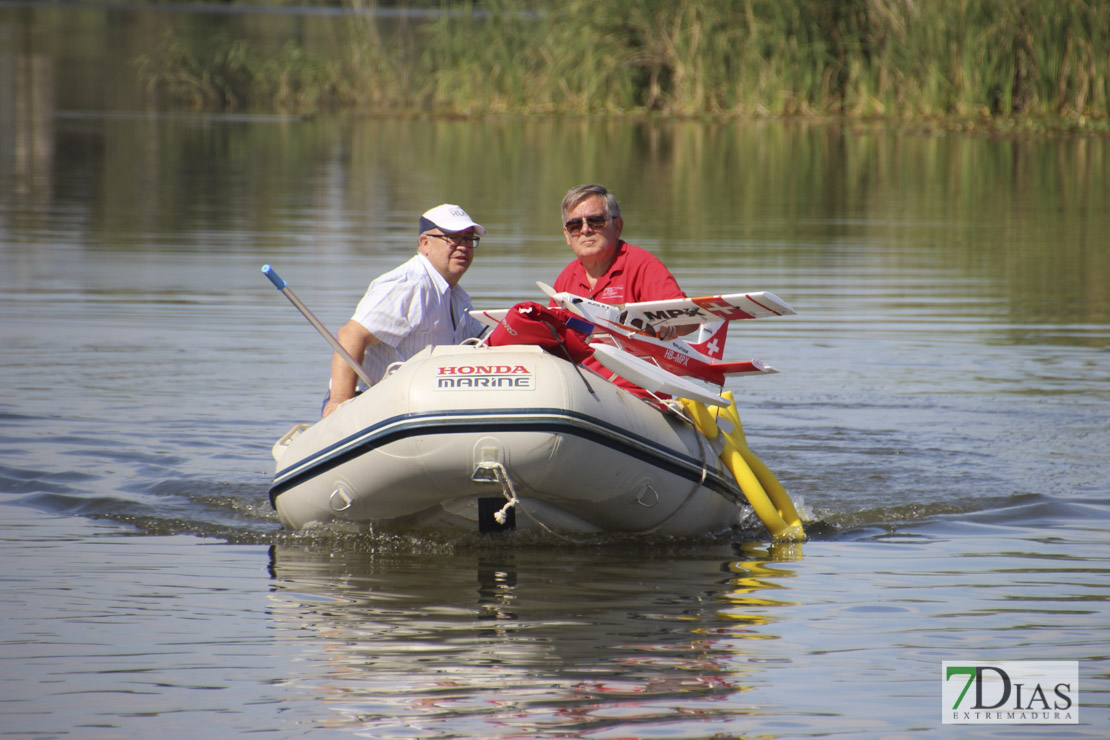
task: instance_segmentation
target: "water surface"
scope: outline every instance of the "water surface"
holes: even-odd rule
[[[4,119],[0,172],[0,598],[0,734],[22,737],[195,737],[198,725],[214,736],[537,737],[1102,737],[1108,727],[1110,370],[1109,164],[1105,139],[912,136],[851,127],[750,123],[489,120],[484,122],[184,115],[70,105],[58,94]],[[459,202],[489,229],[464,285],[482,307],[533,299],[570,258],[559,232],[558,204],[567,187],[600,180],[622,198],[628,239],[662,256],[689,294],[770,289],[797,308],[798,316],[732,326],[728,356],[769,361],[781,374],[732,382],[750,442],[803,508],[810,542],[775,546],[753,521],[727,536],[701,540],[404,538],[335,531],[310,535],[282,532],[267,500],[271,443],[294,423],[314,420],[327,376],[328,347],[258,272],[271,262],[329,327],[344,322],[369,280],[412,254],[418,213],[439,202]],[[941,726],[942,660],[1078,660],[1081,686],[1080,724],[1048,728]]]

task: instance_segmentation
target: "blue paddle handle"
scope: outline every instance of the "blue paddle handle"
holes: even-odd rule
[[[280,277],[268,263],[261,268],[263,273],[289,300],[329,343],[337,354],[341,356],[368,387],[374,385],[374,381],[370,378],[359,362],[352,357],[349,353],[305,305],[300,300],[288,286],[287,282]]]
[[[287,282],[281,278],[268,263],[261,268],[263,273],[274,285],[279,291],[284,290],[287,286]]]

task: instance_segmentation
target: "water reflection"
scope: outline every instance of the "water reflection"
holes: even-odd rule
[[[1079,346],[1105,345],[1110,302],[1102,288],[1110,267],[1102,235],[1110,186],[1106,141],[985,141],[855,133],[836,127],[671,122],[294,120],[276,118],[51,116],[7,141],[0,162],[0,209],[11,216],[0,237],[18,247],[31,235],[71,223],[89,231],[84,249],[126,252],[156,247],[199,253],[234,247],[268,257],[314,263],[334,280],[358,258],[380,258],[383,266],[411,250],[411,216],[437,201],[464,202],[491,230],[469,280],[481,299],[532,298],[534,279],[550,278],[567,260],[558,227],[558,204],[567,187],[580,181],[604,180],[625,203],[628,238],[664,257],[691,291],[768,288],[787,296],[807,315],[818,310],[856,326],[899,317],[923,327],[939,320],[1002,323],[997,341],[1026,344],[1044,340]],[[434,171],[468,174],[439,184],[419,174]]]
[[[717,612],[721,617],[752,625],[768,625],[776,619],[773,608],[793,606],[795,602],[770,597],[761,592],[789,588],[778,580],[794,577],[793,569],[775,568],[772,564],[802,560],[802,545],[798,543],[772,543],[767,549],[747,542],[737,547],[748,559],[726,563],[727,570],[735,576],[729,582],[730,588],[721,594],[721,598],[730,605]],[[769,635],[753,630],[746,637],[765,640]],[[764,611],[770,607],[773,611]]]
[[[434,557],[406,554],[337,552],[278,545],[270,550],[273,581],[270,611],[279,638],[301,644],[297,683],[303,692],[335,710],[328,725],[375,732],[377,736],[419,728],[422,738],[449,734],[474,736],[553,735],[614,724],[651,726],[696,716],[708,735],[722,730],[733,716],[760,711],[743,695],[751,689],[762,664],[789,660],[776,652],[775,613],[793,605],[781,595],[802,556],[800,545],[767,547],[743,545],[738,558],[725,552],[658,555],[641,548],[621,554],[535,549],[462,552]]]

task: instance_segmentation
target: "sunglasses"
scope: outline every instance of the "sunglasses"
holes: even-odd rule
[[[574,235],[579,234],[587,224],[593,230],[598,230],[602,228],[612,220],[609,215],[592,215],[566,221],[564,227],[569,234]]]

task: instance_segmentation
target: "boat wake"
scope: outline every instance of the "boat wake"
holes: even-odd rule
[[[55,516],[75,516],[119,524],[138,535],[157,536],[185,535],[237,544],[293,546],[310,550],[358,552],[452,552],[484,548],[577,547],[621,548],[702,547],[767,541],[767,531],[751,509],[747,510],[734,528],[718,534],[683,537],[657,534],[613,533],[580,533],[556,535],[540,530],[484,535],[474,532],[411,529],[407,532],[340,522],[298,532],[284,530],[266,498],[266,485],[201,479],[161,480],[128,492],[93,492],[106,481],[81,473],[50,474],[25,468],[0,466],[0,486],[10,501]],[[1103,528],[1110,512],[1097,495],[1067,498],[1042,493],[1017,493],[1008,496],[855,508],[849,498],[834,506],[808,507],[804,496],[794,496],[809,538],[814,541],[880,539],[905,536],[954,537],[1084,520]]]

